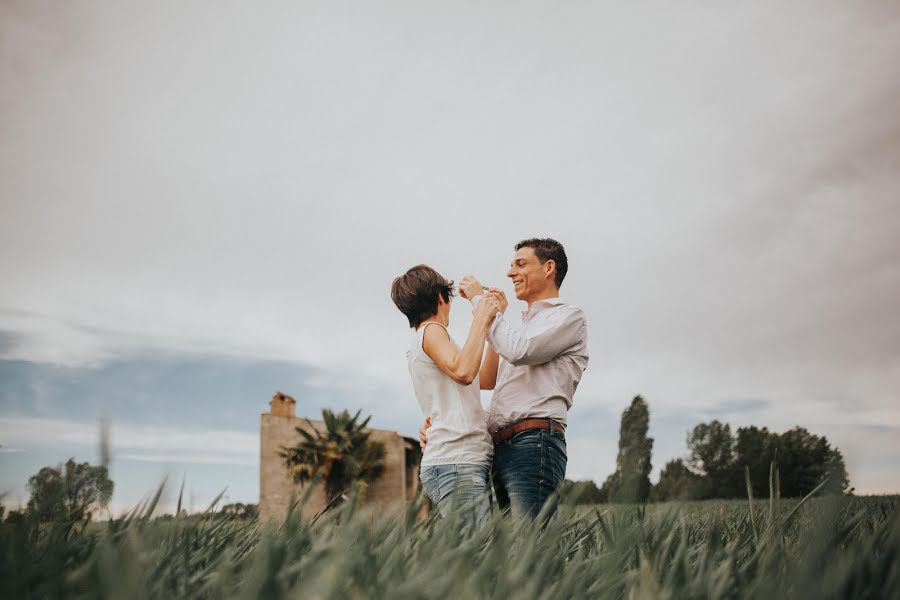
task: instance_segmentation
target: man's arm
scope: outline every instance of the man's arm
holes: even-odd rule
[[[503,314],[507,304],[505,295],[500,289],[490,288],[485,296],[479,282],[473,276],[465,276],[460,281],[461,295],[471,301],[476,312],[485,297],[493,297],[501,303],[501,309],[489,327],[487,338],[494,351],[514,366],[542,364],[552,360],[566,351],[582,343],[586,337],[586,321],[582,310],[571,306],[565,306],[558,310],[563,312],[521,328],[515,328],[505,321]]]
[[[498,314],[488,331],[488,341],[498,354],[514,366],[543,364],[552,360],[583,341],[586,333],[586,323],[583,311],[573,307],[563,307],[565,313],[521,328],[514,328],[504,319],[502,314]]]

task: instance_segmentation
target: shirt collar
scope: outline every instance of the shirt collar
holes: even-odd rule
[[[527,318],[545,308],[545,306],[557,306],[565,303],[561,298],[557,297],[538,300],[533,303],[530,311],[526,310],[522,311],[523,318]]]
[[[559,297],[555,297],[546,299],[539,300],[532,304],[544,303],[552,305],[560,305],[566,303]]]

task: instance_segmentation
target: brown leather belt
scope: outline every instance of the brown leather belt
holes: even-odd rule
[[[551,419],[541,418],[525,419],[508,426],[499,429],[491,433],[492,438],[495,445],[507,440],[517,434],[524,431],[535,429],[548,429],[560,433],[565,433],[565,426]]]

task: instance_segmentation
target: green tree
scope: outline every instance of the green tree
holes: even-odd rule
[[[839,450],[832,448],[826,438],[811,433],[804,428],[798,426],[778,436],[777,464],[780,472],[781,494],[785,497],[799,497],[806,494],[827,478],[828,482],[820,493],[827,494],[841,494],[846,492],[849,487],[849,481],[843,458]]]
[[[659,482],[651,489],[651,500],[656,501],[683,500],[693,500],[702,498],[705,491],[704,478],[689,469],[681,458],[671,460],[665,464],[661,471]]]
[[[24,512],[17,510],[12,510],[6,514],[5,523],[16,524],[25,522],[26,517]]]
[[[27,505],[27,512],[41,521],[48,521],[61,518],[77,521],[84,520],[89,521],[95,509],[105,507],[111,499],[114,487],[113,481],[109,479],[107,468],[103,466],[93,466],[88,463],[77,463],[71,457],[65,464],[56,468],[44,467],[36,474],[29,478],[27,487],[31,495]]]
[[[735,454],[735,461],[738,473],[742,472],[746,466],[749,470],[751,486],[755,496],[767,497],[769,493],[770,466],[776,459],[779,435],[771,432],[765,427],[750,426],[738,428],[736,433]],[[743,497],[746,490],[735,490],[735,495]]]
[[[608,498],[597,486],[594,480],[574,481],[565,478],[560,493],[561,502],[568,505],[587,504],[594,504],[607,502]]]
[[[703,475],[706,497],[743,497],[747,494],[744,479],[744,466],[749,469],[751,486],[755,495],[768,496],[770,466],[775,462],[779,473],[780,494],[785,497],[799,497],[808,493],[828,477],[827,483],[820,493],[827,494],[847,493],[849,481],[843,458],[839,450],[831,447],[826,438],[815,435],[800,426],[780,434],[774,433],[763,427],[750,426],[737,429],[736,438],[731,435],[730,425],[714,421],[698,425],[688,434],[689,466],[694,472]]]
[[[702,423],[694,427],[687,437],[687,442],[689,453],[687,465],[695,472],[704,476],[706,489],[705,497],[716,497],[721,498],[732,497],[735,493],[737,479],[734,458],[734,441],[729,424],[723,424],[716,419],[708,423]]]
[[[619,447],[616,464],[616,470],[606,481],[601,491],[606,493],[611,501],[622,502],[645,502],[648,498],[650,490],[649,474],[652,468],[651,459],[653,440],[647,436],[649,425],[649,410],[646,402],[639,394],[622,413],[620,426]]]
[[[364,489],[367,483],[378,478],[383,471],[384,445],[371,439],[371,432],[365,429],[371,417],[359,422],[361,411],[352,416],[346,409],[335,415],[330,409],[322,409],[325,432],[319,431],[308,419],[307,422],[313,433],[299,427],[295,429],[301,437],[297,446],[283,448],[281,454],[296,483],[307,483],[320,476],[324,483],[327,501],[331,502],[356,482]]]
[[[63,518],[65,514],[65,489],[64,479],[61,468],[45,467],[29,478],[27,486],[30,493],[30,498],[27,504],[27,513],[41,521],[52,521]]]
[[[223,516],[231,516],[244,519],[254,519],[258,517],[258,504],[246,504],[238,502],[238,503],[225,504],[220,511]]]

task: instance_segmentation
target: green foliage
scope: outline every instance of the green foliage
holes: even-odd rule
[[[564,507],[544,530],[495,514],[483,528],[463,528],[461,516],[419,518],[424,499],[381,515],[362,510],[354,498],[317,520],[303,520],[295,510],[280,527],[214,513],[198,516],[151,519],[157,496],[120,518],[80,528],[59,519],[42,525],[33,520],[0,526],[0,597],[21,599],[63,597],[148,599],[152,598],[488,598],[886,598],[900,590],[900,522],[897,497],[815,497],[802,502],[777,498],[752,509],[747,500],[648,505],[645,509],[619,504],[601,512],[592,507]]]
[[[371,439],[371,432],[365,429],[371,417],[359,421],[361,410],[352,416],[346,409],[335,415],[330,409],[323,409],[322,414],[326,429],[322,433],[308,419],[307,422],[313,433],[301,428],[295,428],[301,439],[295,447],[284,448],[281,454],[296,483],[308,483],[320,477],[324,482],[327,499],[329,503],[348,490],[354,482],[364,488],[366,483],[377,479],[383,472],[384,445]]]
[[[734,436],[729,424],[715,420],[695,426],[687,435],[688,455],[686,460],[678,459],[669,461],[661,471],[659,482],[651,488],[649,481],[653,440],[647,437],[649,425],[649,409],[641,396],[637,396],[622,414],[616,470],[605,481],[601,489],[594,493],[584,488],[576,488],[574,483],[564,484],[561,494],[563,502],[574,503],[573,498],[586,497],[598,498],[597,502],[640,503],[650,500],[657,501],[744,497],[746,492],[745,469],[752,489],[765,493],[771,482],[771,468],[777,469],[779,476],[774,480],[781,486],[779,494],[788,497],[802,497],[814,489],[821,494],[851,493],[846,467],[839,449],[831,447],[826,438],[815,435],[800,426],[780,434],[754,426],[738,428]]]
[[[770,470],[770,465],[777,460],[778,434],[770,432],[766,427],[760,428],[752,426],[737,429],[735,448],[735,461],[739,470],[748,469],[751,483],[753,489],[759,491],[767,490]],[[734,495],[743,495],[743,490],[735,490]],[[780,458],[784,458],[783,451]]]
[[[44,467],[28,480],[28,489],[31,495],[27,505],[27,511],[39,521],[51,521],[61,518],[78,521],[83,519],[89,521],[95,509],[105,507],[111,498],[115,484],[110,480],[106,466],[93,466],[88,463],[77,463],[71,457],[65,464],[58,467]]]
[[[13,510],[6,514],[5,521],[7,523],[14,523],[23,522],[26,517],[24,511]]]
[[[607,502],[608,498],[606,494],[598,488],[593,480],[575,481],[565,479],[560,491],[560,502],[567,505],[594,504]]]
[[[29,478],[27,487],[31,495],[27,507],[28,512],[41,521],[51,521],[65,514],[65,486],[61,468],[45,467]]]
[[[649,408],[641,396],[636,396],[622,414],[620,426],[619,445],[615,472],[609,476],[603,486],[603,492],[611,501],[622,502],[645,502],[649,496],[650,488],[649,474],[652,468],[651,459],[653,439],[647,437],[649,426]]]
[[[694,473],[687,467],[682,459],[674,459],[665,464],[661,471],[659,481],[652,489],[650,499],[654,501],[684,500],[694,500],[703,498],[706,486],[702,477]]]
[[[688,455],[688,466],[695,472],[705,476],[706,491],[705,497],[717,498],[734,497],[738,472],[734,460],[734,439],[731,433],[730,425],[714,420],[709,423],[700,423],[687,435]]]
[[[231,503],[223,506],[219,515],[246,519],[254,519],[258,517],[258,504]]]
[[[800,427],[795,427],[777,437],[777,462],[781,475],[783,496],[795,497],[807,494],[814,487],[827,478],[828,482],[823,490],[824,493],[844,493],[850,486],[842,455],[837,449],[832,449],[826,438],[815,435]]]
[[[688,463],[691,469],[702,476],[702,494],[694,497],[711,498],[736,498],[745,496],[744,470],[747,470],[752,488],[763,495],[768,488],[771,465],[774,463],[779,472],[780,494],[786,497],[802,497],[822,483],[827,482],[818,491],[823,494],[843,494],[849,490],[849,479],[841,453],[830,445],[826,438],[815,435],[799,426],[780,434],[754,426],[739,428],[736,436],[732,436],[730,426],[715,420],[697,425],[688,435],[689,458]]]

